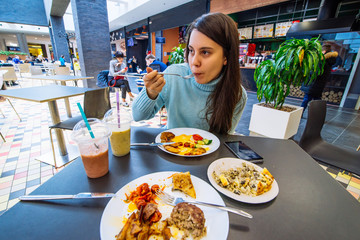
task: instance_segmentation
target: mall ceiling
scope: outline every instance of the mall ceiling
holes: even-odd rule
[[[146,18],[187,3],[194,0],[107,0],[107,4],[109,17],[109,32],[137,22]],[[3,39],[7,42],[17,42],[16,33],[22,33],[26,34],[27,40],[29,42],[46,41],[50,41],[49,32],[47,27],[34,26],[17,24],[8,24],[13,26],[0,28],[0,39]],[[52,4],[50,11],[51,15],[58,16],[63,16],[72,19],[72,13],[70,4],[70,0],[52,0]],[[67,30],[68,31],[74,31],[73,29]],[[71,23],[71,24],[73,28],[73,23]],[[2,25],[7,25],[6,23]]]

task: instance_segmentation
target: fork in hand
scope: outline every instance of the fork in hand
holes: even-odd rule
[[[183,198],[171,196],[171,195],[159,189],[155,194],[166,204],[174,206],[178,204],[178,203],[185,202],[208,207],[212,207],[230,212],[249,218],[253,218],[254,217],[250,214],[244,211],[230,207],[223,206],[209,203],[200,202],[192,200],[184,200]]]
[[[174,73],[170,73],[158,72],[158,74],[163,75],[171,75],[180,77],[184,79],[189,79],[193,77],[194,75],[192,74],[188,74],[190,75],[183,76],[179,74]],[[147,74],[148,73],[136,74],[138,73],[130,74],[132,73],[127,73],[124,75],[135,76],[143,76]]]

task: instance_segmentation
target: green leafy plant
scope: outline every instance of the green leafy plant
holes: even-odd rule
[[[325,62],[325,59],[322,53],[322,48],[318,38],[306,39],[290,39],[281,44],[275,55],[274,60],[267,60],[260,63],[255,70],[254,77],[257,87],[257,97],[259,102],[264,98],[266,104],[273,103],[274,108],[280,109],[284,103],[285,99],[290,94],[290,85],[297,87],[303,84],[307,85],[311,83],[317,76],[322,74]]]
[[[183,48],[180,46],[173,48],[171,53],[169,57],[169,61],[171,64],[184,63],[184,48]]]
[[[27,55],[27,53],[19,52],[5,51],[0,50],[0,55],[8,55],[6,56],[11,55]]]

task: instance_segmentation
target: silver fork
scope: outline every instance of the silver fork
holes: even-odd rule
[[[186,199],[186,200],[180,197],[175,197],[159,189],[155,194],[166,204],[174,206],[178,204],[178,203],[185,202],[208,207],[212,207],[230,212],[252,219],[254,217],[250,214],[242,210],[237,209],[230,207],[223,206],[215,204],[207,203],[191,200]]]
[[[179,74],[174,73],[170,73],[158,72],[158,74],[163,75],[171,75],[180,77],[184,79],[189,79],[193,77],[194,75],[192,74],[188,74],[190,75],[183,76]],[[124,75],[131,76],[143,76],[147,74],[147,73],[138,74],[136,73],[127,73]]]

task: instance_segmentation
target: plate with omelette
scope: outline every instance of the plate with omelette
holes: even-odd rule
[[[209,165],[207,173],[209,181],[215,189],[227,196],[241,202],[256,204],[265,203],[275,199],[279,192],[279,187],[277,182],[274,177],[267,168],[262,168],[248,161],[236,158],[220,158]]]
[[[159,134],[155,139],[155,143],[168,142],[174,142],[173,144],[160,146],[158,147],[162,150],[173,155],[185,157],[197,157],[209,154],[215,151],[219,148],[220,144],[220,140],[213,134],[204,130],[192,128],[173,128],[165,131]]]

